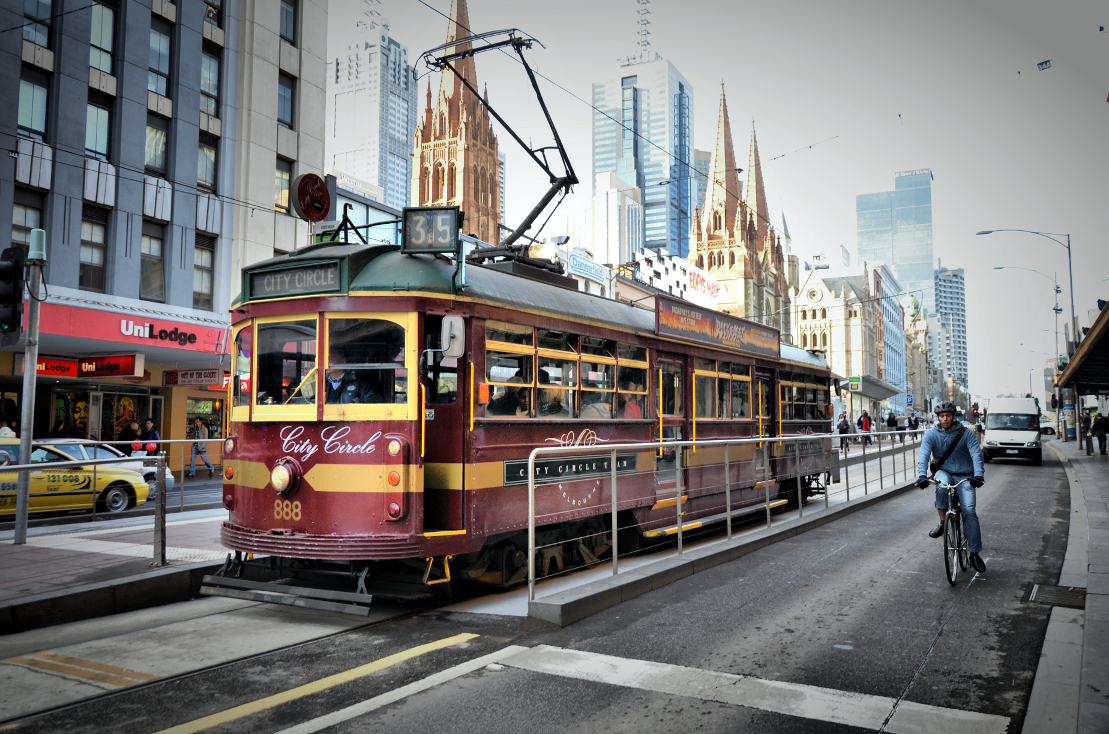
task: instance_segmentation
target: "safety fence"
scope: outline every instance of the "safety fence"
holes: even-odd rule
[[[530,601],[535,599],[536,577],[551,578],[588,566],[611,563],[613,576],[620,572],[620,559],[639,553],[641,535],[649,541],[675,540],[678,555],[687,539],[723,529],[726,541],[732,541],[736,521],[746,527],[772,527],[775,518],[804,517],[814,498],[823,496],[823,509],[871,493],[915,481],[917,456],[924,430],[853,434],[815,434],[735,439],[668,440],[657,442],[539,447],[531,451],[526,464],[529,514],[527,568]],[[587,510],[600,504],[610,507],[608,517],[589,515]]]
[[[125,452],[130,449],[130,455],[117,458],[120,462],[140,460],[153,465],[156,454],[164,449],[167,457],[166,483],[171,492],[176,486],[178,510],[183,512],[185,505],[185,479],[192,473],[186,474],[186,467],[198,464],[204,469],[208,468],[202,457],[206,457],[206,452],[194,451],[193,446],[205,445],[209,447],[222,444],[226,441],[223,437],[203,440],[191,439],[160,439],[156,441],[135,440],[131,441],[74,441],[85,446],[110,446]],[[179,475],[175,478],[168,464],[169,458],[174,451],[174,446],[179,457],[180,467]],[[216,471],[213,463],[212,476],[222,485],[222,474]],[[44,444],[51,445],[64,451],[66,443]],[[156,491],[155,486],[151,483],[151,492]]]

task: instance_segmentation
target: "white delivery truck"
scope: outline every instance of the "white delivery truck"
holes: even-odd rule
[[[990,401],[986,422],[983,450],[984,461],[989,462],[995,458],[1007,458],[1030,459],[1036,467],[1042,465],[1042,450],[1038,406],[1033,398],[995,398]]]

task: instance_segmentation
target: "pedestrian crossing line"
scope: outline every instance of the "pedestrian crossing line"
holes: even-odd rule
[[[87,660],[59,655],[46,652],[39,652],[28,655],[9,658],[3,661],[8,663],[110,685],[122,688],[153,680],[158,680],[159,676]]]
[[[748,707],[798,717],[875,730],[880,729],[897,699],[725,673],[541,645],[498,659],[499,663],[512,667],[558,676]],[[883,731],[893,734],[926,734],[937,731],[953,734],[1005,734],[1009,723],[1008,717],[970,712],[902,701]]]
[[[230,722],[375,673],[412,658],[437,650],[464,643],[480,635],[469,633],[463,633],[454,636],[418,646],[292,689],[164,730],[156,734],[194,734]]]

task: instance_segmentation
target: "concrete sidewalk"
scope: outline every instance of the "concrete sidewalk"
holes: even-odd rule
[[[1055,607],[1052,612],[1024,728],[1024,734],[1044,732],[1078,732],[1082,734],[1100,734],[1109,731],[1109,458],[1098,455],[1086,456],[1084,446],[1076,442],[1051,441],[1047,445],[1063,462],[1071,492],[1070,524],[1067,550],[1059,582],[1060,587],[1086,588],[1085,611]]]
[[[118,519],[79,525],[29,528],[26,545],[14,545],[11,531],[0,533],[0,634],[164,603],[166,586],[176,586],[168,598],[175,600],[188,588],[194,567],[204,569],[220,563],[228,553],[219,543],[219,527],[228,514],[223,509],[178,513],[166,521],[167,568],[152,569],[154,521],[149,517]],[[124,585],[130,589],[126,601],[116,590]]]

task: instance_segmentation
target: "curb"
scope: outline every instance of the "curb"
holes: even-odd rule
[[[731,561],[770,545],[824,525],[880,502],[915,488],[915,482],[834,507],[808,518],[790,521],[764,535],[736,544],[713,545],[697,549],[602,580],[593,582],[529,602],[528,616],[564,627],[623,602],[681,579]]]
[[[189,600],[198,596],[203,576],[218,571],[222,563],[199,562],[175,567],[165,568],[111,580],[68,588],[64,590],[17,598],[0,602],[0,635],[109,615]]]
[[[86,524],[93,526],[106,521],[147,517],[155,517],[154,507],[148,508],[144,506],[115,514],[99,513],[95,520],[89,515],[83,515],[30,518],[28,524],[28,528],[51,527],[58,527],[81,524]],[[167,515],[196,511],[202,511],[225,508],[222,502],[210,502],[186,505],[183,510],[177,505],[169,506],[165,509]],[[15,526],[14,521],[0,521],[0,532],[13,531]]]

